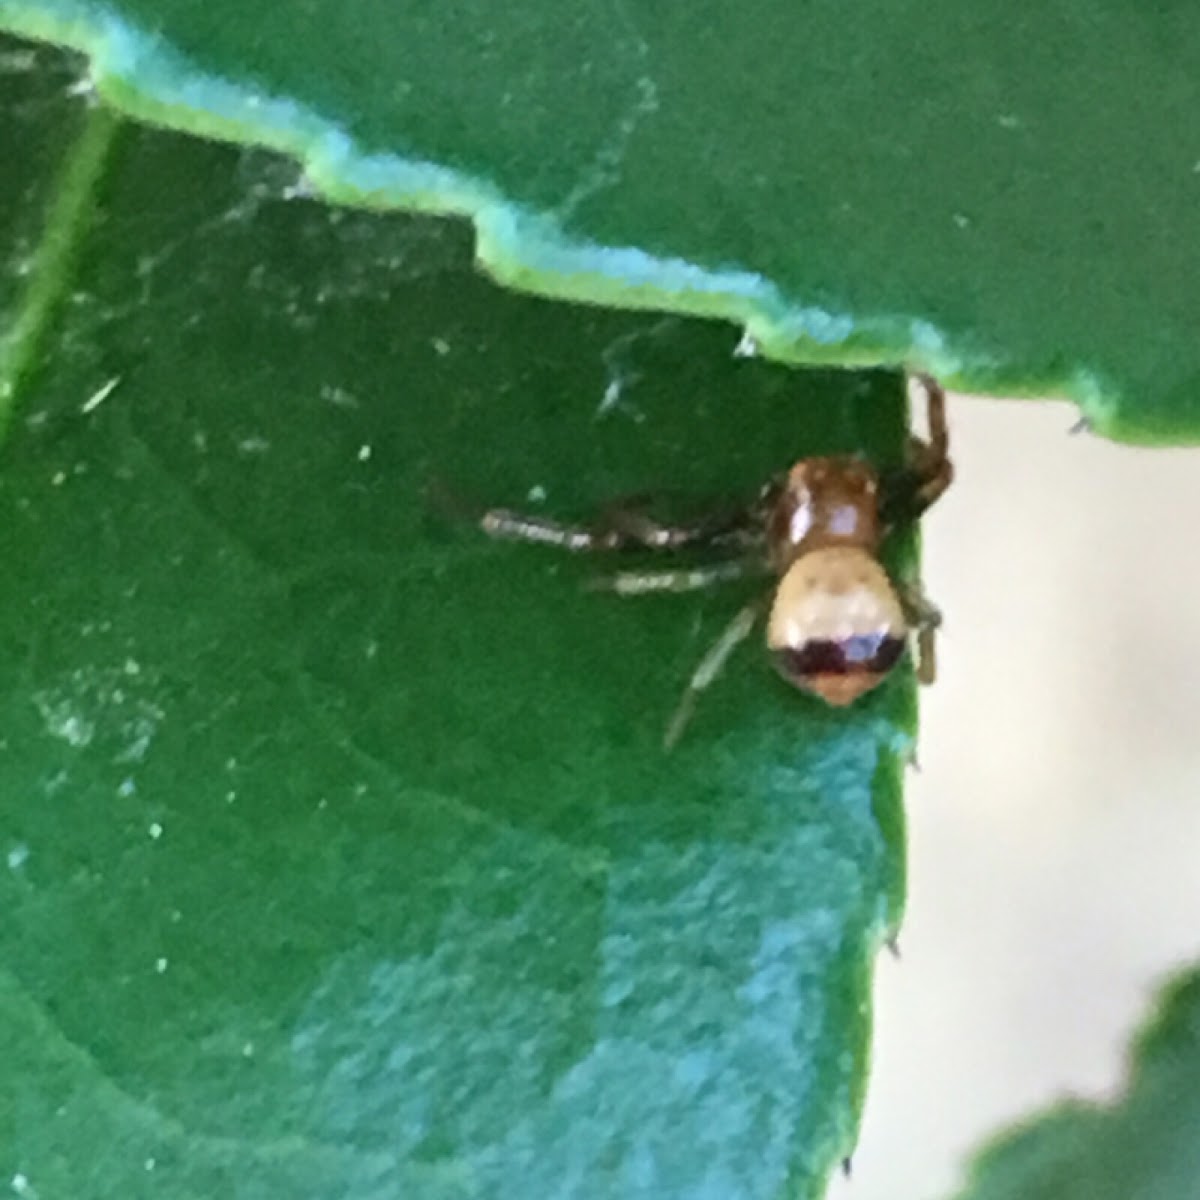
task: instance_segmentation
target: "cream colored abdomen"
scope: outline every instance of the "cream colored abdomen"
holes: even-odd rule
[[[797,559],[783,575],[777,589],[767,626],[767,644],[771,649],[800,648],[810,641],[844,641],[849,638],[883,634],[903,639],[908,629],[897,594],[881,565],[864,549],[839,547],[811,551]]]

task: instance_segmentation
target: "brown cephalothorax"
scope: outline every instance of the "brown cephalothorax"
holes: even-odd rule
[[[929,441],[911,438],[907,467],[885,482],[875,467],[858,457],[816,457],[799,460],[784,477],[768,482],[753,505],[688,525],[662,524],[634,505],[616,506],[595,526],[570,526],[538,516],[494,508],[480,516],[480,528],[493,537],[540,542],[573,551],[649,549],[667,552],[697,547],[723,551],[722,558],[707,565],[621,572],[591,584],[626,596],[658,591],[689,591],[763,572],[777,579],[767,618],[766,643],[775,668],[786,681],[834,706],[847,705],[881,682],[903,656],[912,629],[918,631],[918,679],[929,683],[934,676],[933,633],[941,618],[915,584],[897,585],[877,558],[885,537],[898,522],[911,522],[940,497],[952,480],[943,392],[933,378],[918,376],[928,404]],[[666,730],[665,741],[669,748],[680,737],[700,692],[711,684],[736,646],[749,635],[766,605],[757,600],[739,612],[696,669]]]

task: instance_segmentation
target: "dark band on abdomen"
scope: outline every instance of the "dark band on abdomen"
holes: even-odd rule
[[[811,639],[800,646],[778,648],[773,651],[773,659],[778,670],[786,677],[801,680],[821,675],[884,674],[902,657],[906,639],[887,634],[855,635],[844,639]]]

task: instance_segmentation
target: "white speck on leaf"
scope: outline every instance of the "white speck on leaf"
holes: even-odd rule
[[[106,382],[83,403],[80,410],[82,414],[89,414],[97,409],[114,391],[121,381],[121,376],[115,376]]]
[[[748,330],[743,332],[733,351],[733,358],[753,358],[759,355],[759,346],[757,341]]]
[[[323,385],[320,390],[320,398],[337,408],[349,410],[356,409],[360,407],[357,397],[345,389],[334,385]]]
[[[615,408],[620,398],[622,387],[622,381],[618,378],[611,378],[606,386],[596,412],[597,417],[605,416]]]
[[[7,864],[10,870],[16,871],[22,868],[28,860],[30,853],[29,846],[23,843],[18,843],[9,849],[6,858]]]
[[[637,384],[644,375],[635,363],[635,348],[642,339],[652,341],[662,336],[677,325],[677,318],[665,317],[648,326],[640,326],[617,338],[602,351],[602,359],[609,378],[595,413],[595,419],[601,419],[618,410],[626,411],[636,422],[644,421],[644,414],[623,398],[626,389]]]
[[[0,54],[0,73],[18,73],[27,72],[35,69],[37,65],[37,56],[34,50],[21,50]]]
[[[316,190],[306,176],[301,175],[295,182],[282,188],[280,192],[281,198],[285,200],[311,199],[317,195]]]
[[[95,724],[79,711],[70,699],[51,696],[46,693],[39,693],[34,696],[35,703],[49,733],[76,748],[84,748],[90,744],[95,734]]]
[[[67,88],[65,94],[69,97],[78,97],[91,98],[95,96],[95,83],[90,74],[84,74],[74,83]]]

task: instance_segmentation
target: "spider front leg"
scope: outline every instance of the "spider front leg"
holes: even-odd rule
[[[537,514],[529,514],[506,509],[490,509],[479,517],[480,528],[488,535],[499,539],[520,540],[556,546],[573,552],[613,551],[634,548],[669,551],[688,547],[715,544],[750,546],[756,540],[748,516],[744,511],[706,516],[689,523],[670,523],[658,520],[635,507],[618,505],[610,507],[593,525],[568,524]]]
[[[931,507],[949,487],[953,479],[953,466],[949,456],[949,436],[944,390],[933,377],[923,374],[915,377],[925,394],[927,410],[928,440],[913,438],[910,443],[908,472],[912,489],[908,496],[906,518],[913,521]],[[941,613],[925,594],[919,582],[913,582],[900,587],[899,592],[906,619],[917,634],[916,655],[916,675],[921,684],[931,684],[937,675],[936,635],[941,623]]]
[[[917,438],[911,439],[909,451],[909,469],[915,477],[915,488],[911,502],[913,511],[910,515],[915,518],[932,506],[949,487],[953,479],[953,466],[949,456],[949,435],[945,404],[945,392],[938,382],[928,374],[915,376],[926,397],[928,432],[928,441]]]
[[[551,518],[504,509],[490,509],[479,518],[479,527],[489,536],[499,539],[524,541],[554,546],[574,552],[618,549],[624,543],[619,531],[561,523]]]

